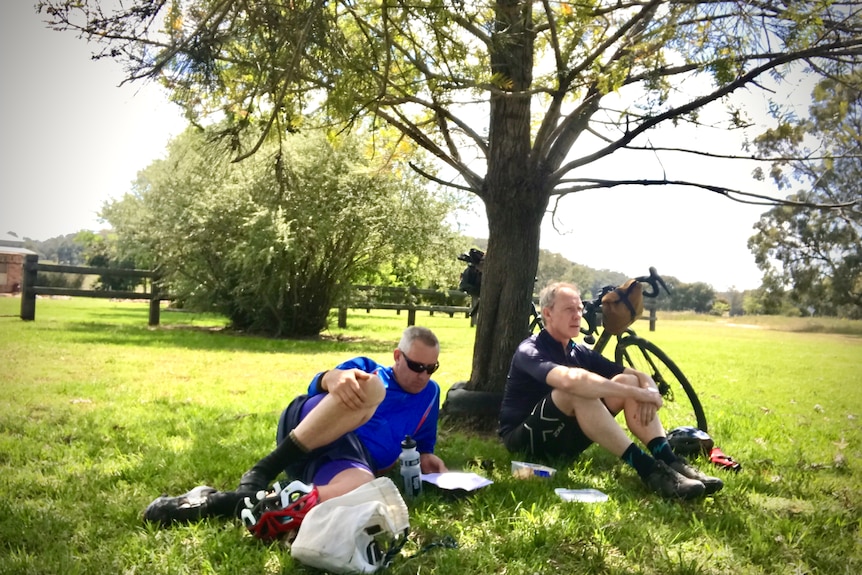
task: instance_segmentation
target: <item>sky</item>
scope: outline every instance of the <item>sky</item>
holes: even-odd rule
[[[5,112],[3,152],[0,156],[0,230],[39,241],[85,229],[98,230],[106,227],[96,216],[104,203],[129,191],[138,171],[164,155],[166,144],[186,127],[178,107],[170,104],[160,86],[153,84],[120,85],[124,75],[116,62],[90,60],[93,47],[71,33],[48,30],[28,0],[5,1],[0,8],[0,54],[6,78],[0,91],[0,104]],[[706,282],[718,290],[757,288],[762,277],[746,244],[764,207],[742,205],[697,189],[664,186],[588,191],[563,198],[555,218],[547,217],[542,230],[542,247],[583,265],[635,275],[646,274],[649,267],[685,282]],[[771,185],[753,181],[751,174],[754,164],[701,160],[664,153],[617,154],[592,168],[594,176],[699,180],[760,193],[779,195]],[[680,127],[655,133],[650,138],[655,146],[695,142],[700,138],[712,145],[720,141],[730,153],[739,153],[739,138],[721,130],[694,133]],[[460,218],[460,229],[468,235],[487,238],[487,226],[480,203],[473,212]],[[804,107],[809,97],[810,87],[783,96]],[[749,99],[752,107],[763,108],[763,99],[745,92],[735,97]]]

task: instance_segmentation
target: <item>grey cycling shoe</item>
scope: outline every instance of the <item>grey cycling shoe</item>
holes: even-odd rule
[[[663,461],[656,461],[656,467],[644,480],[647,486],[654,492],[668,499],[680,499],[687,500],[700,497],[705,494],[706,489],[704,484],[697,480],[688,478],[671,467]]]

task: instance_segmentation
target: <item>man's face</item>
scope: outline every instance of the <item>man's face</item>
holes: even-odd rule
[[[416,339],[406,353],[397,348],[394,352],[395,363],[393,369],[398,384],[409,393],[419,393],[424,389],[431,377],[426,368],[436,368],[439,356],[439,347],[427,345]],[[421,368],[420,372],[414,371]]]
[[[542,313],[546,329],[554,339],[565,343],[570,339],[574,339],[580,334],[580,327],[583,311],[583,305],[579,294],[570,288],[562,288],[557,291],[555,300],[552,306],[543,308]]]

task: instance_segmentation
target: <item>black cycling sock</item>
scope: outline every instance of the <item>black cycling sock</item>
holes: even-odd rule
[[[659,436],[650,441],[647,446],[651,454],[657,459],[663,461],[668,464],[674,463],[678,458],[673,452],[665,436]]]
[[[240,503],[248,494],[235,491],[222,492],[218,491],[207,496],[206,504],[202,512],[202,516],[213,517],[232,518],[239,516]]]
[[[266,483],[273,479],[290,464],[305,456],[309,450],[297,440],[292,429],[288,436],[269,454],[257,462],[252,468],[249,473],[253,472],[264,479]]]
[[[631,443],[629,447],[625,451],[621,457],[626,463],[633,467],[640,477],[644,480],[655,468],[656,462],[653,458],[638,447],[635,443]]]

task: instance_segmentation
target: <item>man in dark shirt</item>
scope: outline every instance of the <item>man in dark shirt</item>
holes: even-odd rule
[[[579,336],[583,307],[578,287],[567,283],[552,283],[540,292],[540,305],[545,327],[539,334],[529,337],[520,344],[512,360],[501,408],[499,433],[507,449],[540,458],[568,457],[575,458],[594,442],[630,464],[649,488],[663,497],[689,499],[716,492],[724,486],[720,479],[703,474],[672,452],[657,413],[663,402],[653,378],[644,373],[615,363],[585,346],[574,343],[572,339]],[[634,443],[614,417],[624,412],[626,426],[648,449],[648,454]]]

